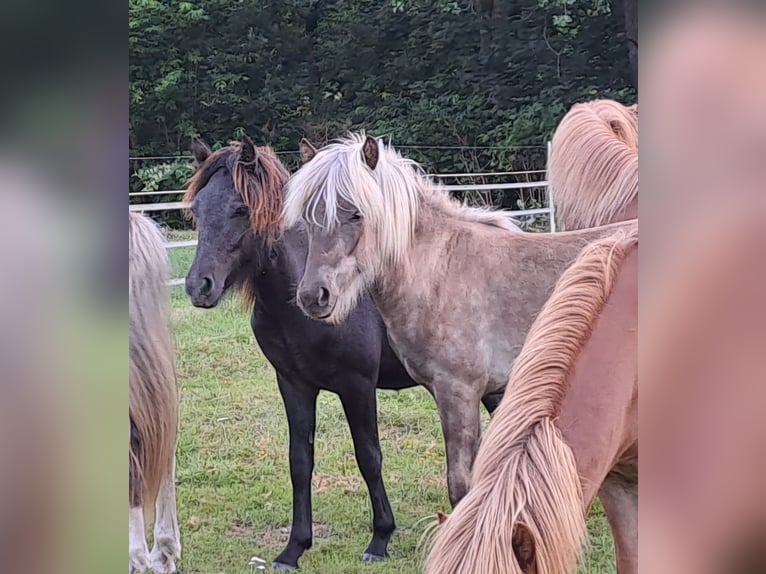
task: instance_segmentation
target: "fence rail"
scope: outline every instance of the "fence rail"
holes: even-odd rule
[[[536,181],[532,182],[526,182],[478,184],[463,184],[445,185],[443,186],[448,192],[459,191],[495,191],[544,188],[548,187],[548,181]],[[186,203],[180,201],[176,202],[165,202],[141,204],[131,204],[129,207],[130,211],[138,212],[149,211],[166,211],[179,210],[188,207]],[[185,193],[182,191],[169,191],[165,192],[158,192],[153,194],[162,194]],[[528,215],[530,214],[520,212],[519,215]]]
[[[500,172],[478,173],[466,173],[444,174],[430,174],[428,177],[443,179],[441,178],[460,178],[467,177],[480,178],[493,177],[517,175],[544,174],[547,170],[527,170],[525,171],[512,171]]]
[[[185,193],[185,190],[172,190],[168,191],[153,191],[131,192],[129,194],[130,197],[143,196],[147,196],[170,195],[174,194],[176,195]]]
[[[545,188],[547,192],[548,207],[522,210],[509,210],[513,217],[520,217],[545,214],[549,215],[551,232],[555,232],[555,217],[548,186],[548,180],[505,183],[460,184],[442,186],[449,192],[458,191],[495,191]],[[189,206],[183,201],[136,204],[129,205],[129,210],[133,212],[146,212],[169,211],[185,209]],[[516,172],[441,174],[435,174],[428,176],[439,179],[465,177],[483,178],[499,176],[516,175],[524,175],[544,173],[544,169],[526,172]],[[183,241],[169,241],[164,244],[166,250],[191,247],[197,246],[197,240],[187,240]],[[179,194],[183,194],[184,190],[170,190],[166,191],[144,192],[130,192],[129,197],[153,196]],[[180,286],[185,284],[184,278],[174,278],[167,282],[169,286]]]
[[[162,211],[168,211],[179,210],[187,208],[189,206],[184,202],[166,202],[162,203],[142,204],[135,204],[129,205],[129,210],[135,212]]]
[[[493,191],[527,189],[538,188],[548,188],[548,181],[539,181],[537,182],[525,182],[509,183],[487,184],[465,184],[445,185],[444,187],[451,191]]]

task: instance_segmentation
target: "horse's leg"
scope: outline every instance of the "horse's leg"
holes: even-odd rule
[[[312,546],[312,526],[311,481],[314,464],[314,439],[316,410],[317,388],[301,384],[294,384],[278,374],[278,384],[284,403],[288,419],[289,433],[289,451],[290,471],[293,494],[293,517],[290,535],[287,545],[275,560],[271,568],[282,570],[290,570],[298,567],[298,560],[303,553]]]
[[[146,540],[145,525],[142,505],[133,506],[131,503],[129,511],[129,574],[135,574],[144,572],[150,569],[149,552]]]
[[[434,394],[438,407],[446,447],[447,467],[447,478],[450,501],[453,507],[461,500],[468,491],[470,484],[470,474],[480,435],[480,393],[468,386],[457,382],[451,382],[441,388],[434,384]]]
[[[363,560],[370,562],[380,561],[388,557],[387,546],[395,528],[394,516],[385,489],[381,473],[382,465],[382,455],[378,435],[378,431],[375,387],[362,381],[357,385],[352,383],[340,397],[350,428],[354,444],[355,454],[359,468],[368,488],[373,510],[373,537],[363,556]]]
[[[618,574],[636,574],[638,570],[638,488],[637,484],[616,473],[610,473],[606,478],[599,491],[599,497],[612,530],[616,552]]]
[[[180,558],[181,549],[180,536],[177,518],[175,478],[175,457],[170,475],[166,477],[161,486],[156,503],[156,513],[154,529],[154,542],[150,557],[153,571],[157,574],[168,574],[176,571],[175,560]]]
[[[136,429],[131,419],[129,426],[129,449],[130,454],[129,463],[129,574],[144,572],[150,568],[149,553],[147,545],[143,509],[141,473],[137,465],[137,455],[141,447],[140,440]]]

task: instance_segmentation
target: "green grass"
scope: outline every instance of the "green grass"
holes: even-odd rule
[[[236,300],[228,300],[215,310],[202,310],[191,307],[181,288],[173,288],[173,325],[177,344],[181,391],[181,432],[177,456],[178,505],[183,551],[178,571],[184,574],[250,574],[249,557],[258,555],[270,564],[285,544],[291,516],[291,493],[287,456],[288,435],[286,417],[276,385],[274,371],[262,355],[250,331],[249,318]],[[314,515],[314,545],[301,560],[302,573],[412,574],[421,571],[422,559],[415,547],[424,527],[420,520],[449,509],[445,479],[445,454],[436,408],[430,395],[421,388],[399,392],[383,391],[378,392],[380,433],[384,460],[384,478],[398,527],[389,547],[391,558],[384,564],[366,565],[360,560],[371,534],[371,512],[367,491],[355,462],[350,435],[337,396],[321,392],[318,404],[313,497]],[[612,540],[601,510],[597,505],[590,520],[590,550],[583,571],[591,574],[615,572]],[[184,276],[193,255],[193,249],[171,250],[173,276]],[[190,236],[174,232],[173,239]]]

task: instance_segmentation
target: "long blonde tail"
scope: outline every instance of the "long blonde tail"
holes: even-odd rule
[[[172,471],[178,429],[178,395],[173,344],[168,325],[168,295],[166,283],[169,274],[167,257],[161,232],[152,221],[141,215],[129,213],[129,401],[130,439],[129,460],[131,484],[130,500],[132,505],[140,500],[145,507],[155,501],[162,480]]]
[[[510,443],[503,461],[477,481],[440,529],[426,564],[425,574],[519,574],[533,572],[552,574],[568,574],[574,572],[585,540],[586,531],[581,488],[573,454],[549,417],[529,428],[521,449],[518,440]],[[533,563],[536,569],[529,569]]]

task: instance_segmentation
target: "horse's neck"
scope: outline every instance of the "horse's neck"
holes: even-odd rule
[[[423,262],[432,261],[437,265],[442,261],[441,253],[446,249],[449,238],[458,232],[459,222],[446,216],[437,208],[424,201],[420,204],[418,217],[408,251],[399,262],[385,264],[377,290],[379,295],[389,294],[397,298],[413,288],[413,283],[418,275],[423,275]]]
[[[573,451],[583,486],[585,504],[591,504],[601,484],[608,473],[615,469],[628,485],[637,475],[637,445],[637,251],[637,247],[624,261],[606,304],[593,324],[591,333],[575,361],[560,404],[557,424],[565,440]]]
[[[484,241],[485,233],[498,237],[506,234],[517,233],[490,225],[462,218],[447,210],[439,201],[421,200],[418,217],[408,250],[400,262],[387,264],[381,274],[384,279],[381,284],[382,290],[400,292],[412,290],[415,283],[424,288],[431,289],[431,284],[421,284],[416,279],[448,265],[449,256],[456,242]]]

